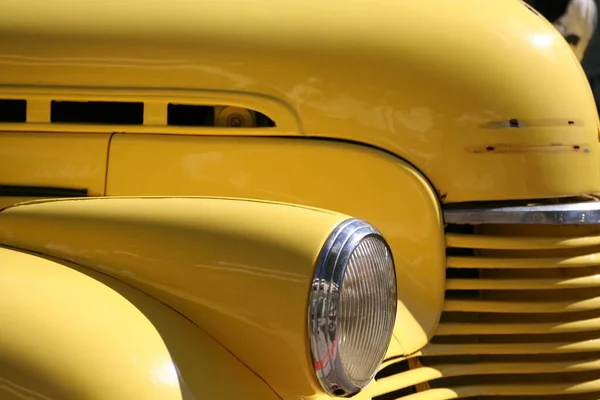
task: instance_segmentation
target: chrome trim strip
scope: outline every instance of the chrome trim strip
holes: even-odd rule
[[[340,298],[340,291],[343,281],[344,273],[351,256],[362,240],[370,236],[377,236],[388,248],[391,256],[391,250],[380,232],[367,222],[355,218],[351,218],[342,222],[334,229],[325,243],[318,257],[312,283],[308,313],[308,320],[312,359],[318,379],[325,390],[335,396],[351,396],[361,391],[362,387],[358,387],[350,380],[345,371],[338,352],[338,324],[337,317]],[[373,371],[373,377],[378,370]]]
[[[582,202],[580,203],[505,207],[490,208],[452,209],[444,210],[444,215],[445,223],[450,224],[547,224],[551,225],[566,224],[600,224],[600,202]]]

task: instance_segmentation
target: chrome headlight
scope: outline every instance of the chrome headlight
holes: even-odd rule
[[[392,337],[396,313],[397,301],[395,267],[390,249],[383,237],[374,227],[361,220],[350,219],[340,224],[331,234],[319,256],[314,274],[309,307],[309,333],[315,371],[322,386],[328,393],[338,396],[347,396],[357,393],[373,379],[384,357]]]

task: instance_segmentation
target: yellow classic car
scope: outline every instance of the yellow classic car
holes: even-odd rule
[[[0,399],[251,399],[322,400],[345,396],[361,400],[525,399],[596,399],[600,397],[600,126],[591,90],[577,58],[550,23],[520,0],[285,0],[192,1],[188,0],[0,0]]]

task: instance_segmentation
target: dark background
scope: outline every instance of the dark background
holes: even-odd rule
[[[529,4],[544,16],[548,21],[553,22],[565,13],[568,4],[570,0],[525,0],[525,2]]]

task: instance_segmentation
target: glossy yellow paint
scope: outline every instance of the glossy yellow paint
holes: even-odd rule
[[[164,109],[175,91],[185,91],[180,100],[202,103],[219,93],[223,102],[265,108],[260,99],[271,99],[282,106],[267,110],[285,128],[244,131],[243,135],[305,135],[352,140],[384,148],[416,166],[450,202],[552,197],[600,191],[600,165],[597,114],[588,84],[573,53],[558,32],[516,0],[462,0],[460,4],[444,0],[435,0],[424,6],[422,0],[370,0],[348,1],[290,0],[283,8],[277,0],[212,2],[126,0],[118,2],[95,0],[74,3],[62,0],[3,0],[0,18],[0,97],[13,97],[20,93],[51,94],[35,100],[31,125],[1,124],[0,129],[65,130],[65,125],[51,125],[46,111],[54,89],[66,97],[119,99],[151,88],[154,92],[147,108],[146,124],[140,127],[90,127],[83,130],[224,135],[223,129],[176,129],[164,125]],[[521,128],[508,128],[511,118],[521,120]]]
[[[259,378],[205,332],[168,307],[136,289],[105,275],[58,260],[0,247],[0,381],[0,398],[7,400],[38,399],[184,400],[203,399],[278,399],[275,393]]]
[[[105,188],[105,177],[110,134],[85,134],[80,132],[77,136],[63,133],[40,133],[0,132],[0,185],[27,185],[54,186],[81,189],[88,189],[89,194],[93,196],[103,195]],[[5,205],[8,199],[0,199],[0,205]]]
[[[24,202],[38,200],[44,198],[32,197],[31,197],[9,196],[0,196],[0,210],[5,207],[19,203]]]
[[[137,287],[187,316],[267,382],[283,398],[295,399],[317,395],[322,391],[316,379],[309,354],[307,322],[308,299],[316,260],[325,240],[338,223],[348,218],[342,214],[305,207],[266,202],[211,198],[88,198],[88,199],[34,202],[8,208],[0,213],[0,243],[68,260],[105,273]]]
[[[291,202],[335,210],[373,222],[389,238],[398,265],[399,313],[389,357],[418,351],[435,331],[443,302],[444,278],[444,243],[439,202],[544,198],[600,192],[599,124],[589,85],[576,58],[552,26],[525,8],[520,1],[494,0],[432,0],[425,7],[422,0],[287,1],[285,7],[275,0],[219,2],[137,0],[72,2],[63,0],[0,0],[0,99],[28,99],[27,123],[0,123],[0,182],[89,188],[92,195],[193,195],[232,196]],[[278,214],[271,205],[259,212],[252,208],[261,203],[244,202],[237,213],[222,205],[190,206],[191,199],[93,200],[44,203],[11,208],[0,214],[0,237],[5,243],[64,257],[108,273],[144,290],[189,316],[275,387],[286,398],[321,396],[309,367],[304,326],[298,316],[308,294],[300,289],[308,280],[317,245],[338,215],[313,213],[299,206]],[[266,113],[278,126],[266,129],[232,129],[167,126],[167,104],[171,103],[242,106]],[[145,102],[143,125],[121,126],[50,123],[51,100],[133,100]],[[230,245],[225,268],[213,255]],[[420,398],[445,398],[453,393],[431,391]],[[266,354],[278,354],[283,363],[272,364]],[[222,278],[232,279],[232,286],[214,286]],[[196,263],[196,256],[211,262]]]
[[[226,138],[159,135],[114,135],[111,145],[106,195],[118,196],[179,195],[241,197],[294,203],[334,210],[363,219],[375,225],[390,243],[397,266],[399,304],[395,335],[399,346],[390,350],[390,355],[410,354],[423,347],[434,332],[442,309],[445,284],[445,247],[442,216],[436,195],[426,180],[413,168],[398,158],[381,151],[358,145],[312,140],[261,138]]]

